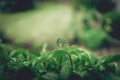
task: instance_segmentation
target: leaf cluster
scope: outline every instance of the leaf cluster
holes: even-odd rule
[[[0,55],[0,80],[120,80],[119,69],[118,65],[116,64],[120,62],[120,54],[115,55],[103,56],[97,56],[94,54],[90,54],[82,50],[80,50],[75,46],[69,46],[68,44],[64,44],[63,41],[59,42],[58,40],[59,44],[58,42],[59,46],[61,43],[63,46],[56,49],[50,51],[46,51],[44,47],[41,52],[33,51],[34,50],[17,49],[13,50],[10,52],[2,52]],[[64,40],[63,38],[62,40]]]
[[[79,33],[78,31],[77,37],[78,41],[82,43],[83,43],[84,46],[92,50],[98,49],[102,47],[108,43],[109,36],[108,35],[104,30],[95,29],[91,28],[87,29],[81,29]]]

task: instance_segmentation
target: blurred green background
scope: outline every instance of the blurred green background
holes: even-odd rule
[[[119,53],[120,51],[120,11],[120,1],[118,0],[0,0],[0,36],[2,43],[4,43],[11,46],[11,45],[15,47],[21,47],[29,49],[40,49],[44,44],[48,44],[48,49],[52,49],[56,47],[56,42],[57,38],[61,37],[65,37],[68,40],[69,44],[75,44],[79,47],[85,49],[94,51],[102,54]]]

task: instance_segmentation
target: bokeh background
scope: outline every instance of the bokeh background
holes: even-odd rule
[[[55,48],[56,48],[56,40],[61,37],[65,37],[71,46],[71,44],[77,45],[80,48],[94,52],[98,53],[100,55],[118,53],[120,52],[120,0],[0,0],[0,36],[1,42],[11,47],[20,47],[28,49],[33,49],[40,50],[43,45],[47,43],[47,49],[49,50]]]

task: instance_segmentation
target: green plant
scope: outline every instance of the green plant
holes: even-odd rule
[[[78,9],[82,6],[88,9],[93,8],[94,8],[98,0],[74,0],[74,7],[76,10],[80,10]]]
[[[83,28],[85,29],[81,29],[78,33],[77,36],[78,41],[80,42],[86,47],[93,50],[94,49],[98,49],[102,47],[106,44],[108,43],[108,36],[106,32],[104,30],[94,29],[86,26],[86,27]]]
[[[69,46],[64,38],[59,38],[57,41],[58,49],[57,49],[50,51],[46,51],[45,46],[43,48],[41,52],[31,51],[32,50],[18,49],[14,50],[10,53],[5,53],[0,54],[2,56],[3,56],[7,57],[2,59],[4,62],[4,60],[7,62],[0,64],[0,80],[120,80],[119,69],[117,63],[120,62],[120,54],[105,56],[97,56],[94,54],[89,54],[82,50],[80,50],[75,46]],[[6,55],[4,54],[8,54]]]

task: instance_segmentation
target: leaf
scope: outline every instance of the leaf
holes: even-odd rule
[[[115,54],[113,55],[106,56],[104,57],[105,61],[104,64],[106,64],[116,62],[120,62],[120,54]]]
[[[90,62],[92,67],[94,67],[96,63],[97,59],[97,57],[95,53],[91,53],[90,56]]]
[[[27,56],[28,52],[27,50],[20,49],[16,49],[18,50],[13,50],[10,55],[10,57],[12,57],[16,58],[20,60],[24,60],[28,58],[28,54]]]
[[[103,64],[105,61],[106,60],[102,57],[98,57],[95,65],[94,66],[98,71],[99,69],[100,68],[98,67],[103,66]]]
[[[55,50],[50,54],[54,54],[51,56],[51,62],[52,60],[54,64],[54,61],[57,65],[61,65],[64,64],[64,63],[67,59],[67,52],[65,50],[59,49],[60,50]]]
[[[68,46],[68,48],[66,45],[67,52],[71,54],[72,55],[76,55],[77,56],[82,52],[76,47],[78,46],[73,45],[72,46]]]
[[[9,62],[10,58],[8,54],[7,53],[3,53],[1,54],[0,55],[0,64],[7,64],[5,63]]]
[[[86,69],[86,71],[72,71],[76,74],[77,74],[82,78],[83,78],[88,75],[89,75],[89,73]]]
[[[82,53],[81,51],[79,58],[80,56],[80,60],[85,62],[85,65],[91,65],[91,61],[90,57],[87,53],[83,51]]]
[[[71,73],[71,68],[69,64],[67,62],[66,64],[62,66],[62,68],[60,72],[60,75],[63,80],[68,80],[69,77]]]
[[[46,73],[46,75],[43,75],[42,78],[44,80],[58,80],[59,78],[58,74],[52,72],[50,73]]]

